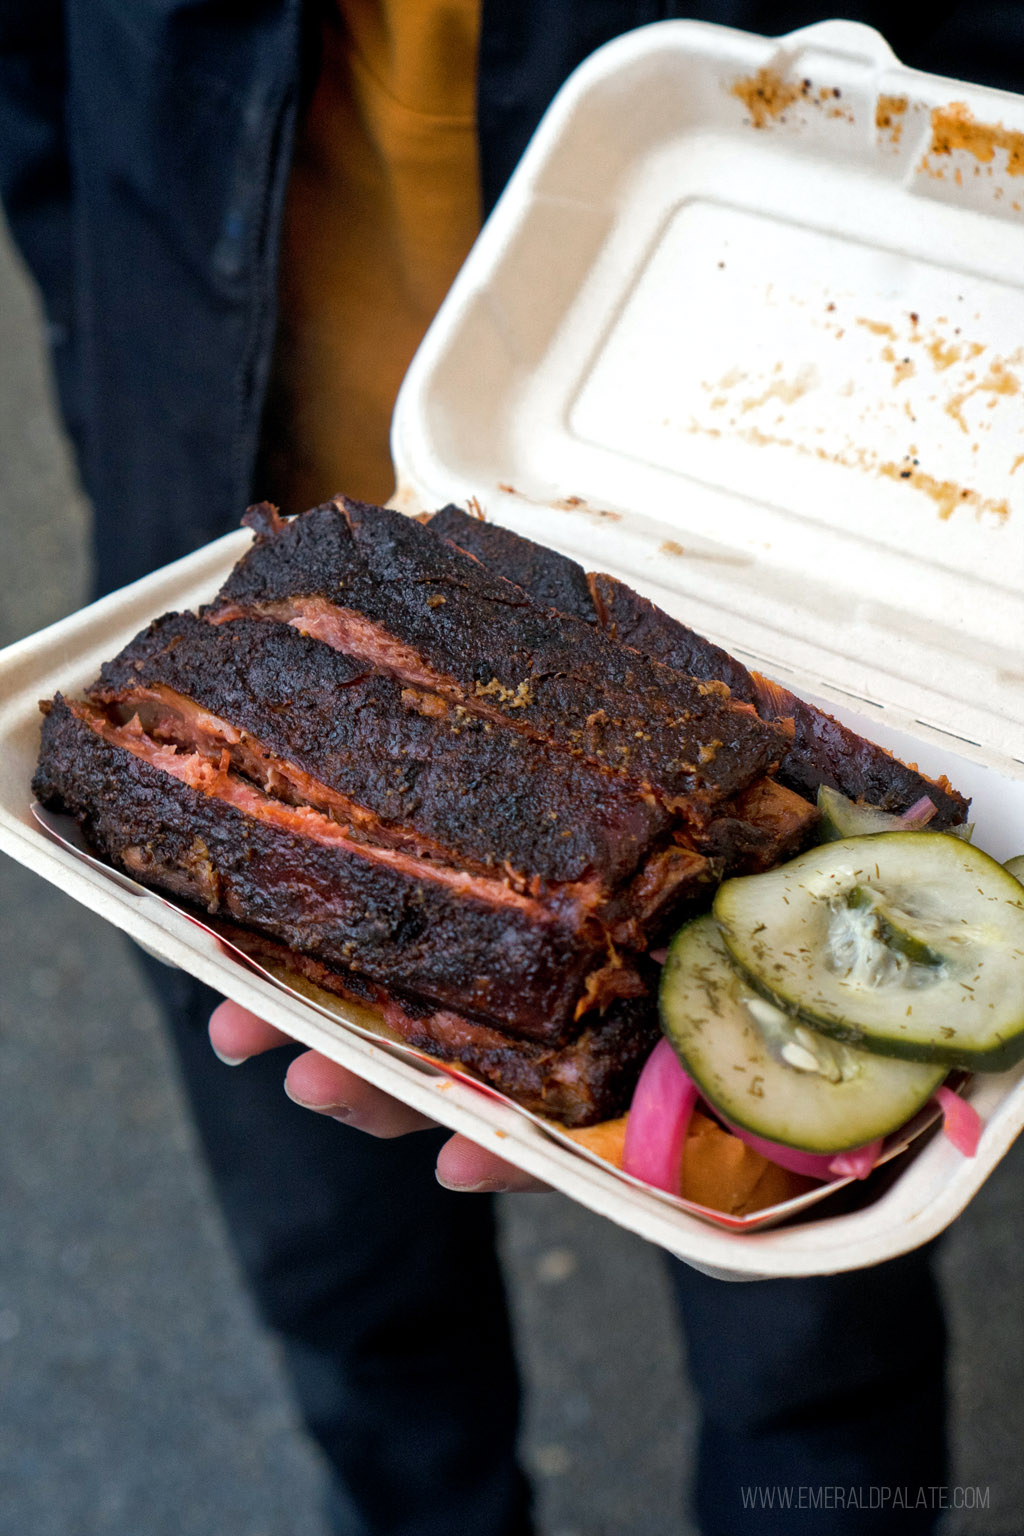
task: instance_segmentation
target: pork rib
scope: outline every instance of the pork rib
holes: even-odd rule
[[[273,937],[341,972],[351,971],[414,993],[525,1038],[560,1044],[572,1034],[580,1009],[645,990],[637,971],[609,950],[603,933],[571,899],[536,900],[512,891],[506,884],[438,867],[393,850],[368,848],[318,812],[285,806],[199,754],[182,754],[152,741],[137,725],[114,726],[93,705],[68,705],[58,694],[44,722],[42,754],[33,788],[43,804],[77,815],[91,844],[121,869],[214,911],[255,924]]]
[[[780,762],[778,780],[811,799],[822,784],[850,797],[897,813],[928,794],[938,810],[932,824],[937,830],[965,821],[970,803],[944,780],[930,779],[772,681],[748,669],[725,650],[698,634],[616,579],[600,572],[587,576],[578,563],[450,505],[428,519],[426,526],[442,539],[477,559],[484,567],[520,586],[538,602],[562,598],[573,605],[571,611],[582,619],[598,625],[627,647],[698,679],[724,681],[735,699],[751,704],[765,720],[793,720],[793,737]]]
[[[709,820],[715,805],[744,789],[777,762],[790,736],[784,725],[762,722],[750,706],[733,701],[725,684],[689,679],[618,644],[596,627],[533,605],[519,588],[487,573],[476,560],[444,543],[411,518],[343,498],[284,523],[270,507],[253,511],[256,543],[228,577],[211,617],[221,622],[255,614],[283,620],[414,685],[443,694],[477,716],[504,721],[552,749],[581,755],[605,770],[646,788],[697,826]]]
[[[434,535],[475,557],[487,570],[521,587],[535,603],[594,625],[597,619],[587,575],[577,562],[500,526],[469,514],[452,503],[426,518],[426,524]]]
[[[299,955],[253,931],[220,923],[216,925],[235,945],[295,987],[297,976],[347,1001],[370,1006],[381,1014],[384,1025],[405,1043],[440,1060],[462,1066],[527,1109],[571,1126],[590,1125],[626,1112],[641,1066],[660,1035],[656,1005],[649,999],[617,1000],[601,1015],[587,1021],[579,1036],[560,1046],[511,1039],[498,1030],[449,1010],[438,1010],[423,1000],[397,994],[350,972],[342,975],[307,956]]]
[[[780,764],[777,778],[797,791],[812,798],[822,784],[847,796],[892,812],[904,811],[926,794],[936,806],[936,815],[931,824],[937,830],[965,821],[970,803],[944,780],[932,780],[778,684],[756,672],[752,672],[614,578],[598,574],[589,579],[603,624],[625,644],[658,657],[671,665],[688,667],[697,676],[722,676],[736,696],[752,703],[763,719],[792,719],[794,737]]]
[[[351,827],[354,835],[478,872],[508,876],[517,887],[539,894],[552,885],[590,883],[596,899],[627,880],[671,825],[671,815],[650,796],[576,757],[551,752],[506,725],[470,715],[443,695],[412,688],[283,625],[243,619],[222,626],[205,623],[189,613],[159,618],[104,667],[88,696],[125,717],[136,710],[150,732],[218,758],[227,749],[235,766],[276,795],[312,805]]]

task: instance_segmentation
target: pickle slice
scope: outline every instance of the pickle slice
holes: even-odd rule
[[[819,826],[819,838],[821,842],[835,841],[855,836],[869,835],[882,832],[908,830],[897,815],[869,805],[863,805],[850,799],[832,788],[822,785],[817,790],[817,805],[822,817]]]
[[[851,1047],[812,1030],[768,1002],[744,980],[732,964],[715,920],[707,915],[691,922],[673,938],[663,971],[659,1000],[663,1030],[706,1100],[730,1122],[755,1134],[812,1154],[835,1154],[855,1148],[895,1131],[923,1105],[946,1076],[946,1065],[900,1061]]]
[[[944,955],[908,929],[908,916],[886,903],[883,897],[869,886],[856,885],[848,893],[846,899],[847,907],[868,913],[874,925],[874,937],[890,950],[921,966],[936,968],[944,963]]]
[[[830,1035],[883,1054],[980,1070],[1003,1070],[1024,1056],[1024,890],[1002,866],[973,846],[943,834],[918,831],[852,838],[825,844],[768,873],[725,881],[713,905],[728,951],[755,989],[789,1014]]]
[[[924,820],[915,825],[908,825],[903,816],[854,801],[826,785],[820,785],[817,792],[817,805],[821,816],[818,841],[826,842],[890,831],[897,832],[924,830],[927,824]],[[944,828],[944,833],[970,842],[973,835],[973,822]]]

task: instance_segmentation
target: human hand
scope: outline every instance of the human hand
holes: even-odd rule
[[[388,1139],[435,1126],[435,1122],[314,1051],[308,1051],[292,1060],[284,1080],[285,1093],[298,1105],[380,1138]],[[444,1144],[438,1156],[436,1175],[443,1187],[462,1192],[547,1192],[547,1186],[457,1133]],[[224,1063],[234,1066],[251,1057],[293,1042],[287,1035],[238,1004],[226,999],[214,1010],[208,1027],[213,1050]]]

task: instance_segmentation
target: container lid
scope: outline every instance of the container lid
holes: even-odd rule
[[[400,394],[392,433],[401,504],[430,507],[475,496],[490,516],[598,568],[624,575],[670,611],[735,650],[899,711],[902,719],[953,734],[1019,775],[1024,743],[1024,353],[1024,98],[906,70],[877,33],[855,23],[825,22],[774,41],[696,22],[665,22],[623,36],[591,57],[560,91],[419,351]]]

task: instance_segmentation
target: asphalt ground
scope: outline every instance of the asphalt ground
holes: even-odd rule
[[[256,1320],[222,1230],[158,1020],[128,942],[48,884],[6,859],[0,859],[0,1536],[321,1536],[322,1471],[298,1421],[274,1346]],[[543,1536],[692,1536],[684,1505],[695,1417],[660,1264],[647,1246],[556,1196],[504,1198],[503,1239],[527,1392],[524,1455],[536,1485]],[[941,1262],[953,1343],[955,1484],[981,1490],[983,1508],[950,1514],[948,1536],[1019,1536],[1024,1521],[1024,1146],[1017,1145],[947,1237]],[[6,644],[75,609],[86,593],[88,514],[53,415],[33,294],[0,238],[0,644]]]

